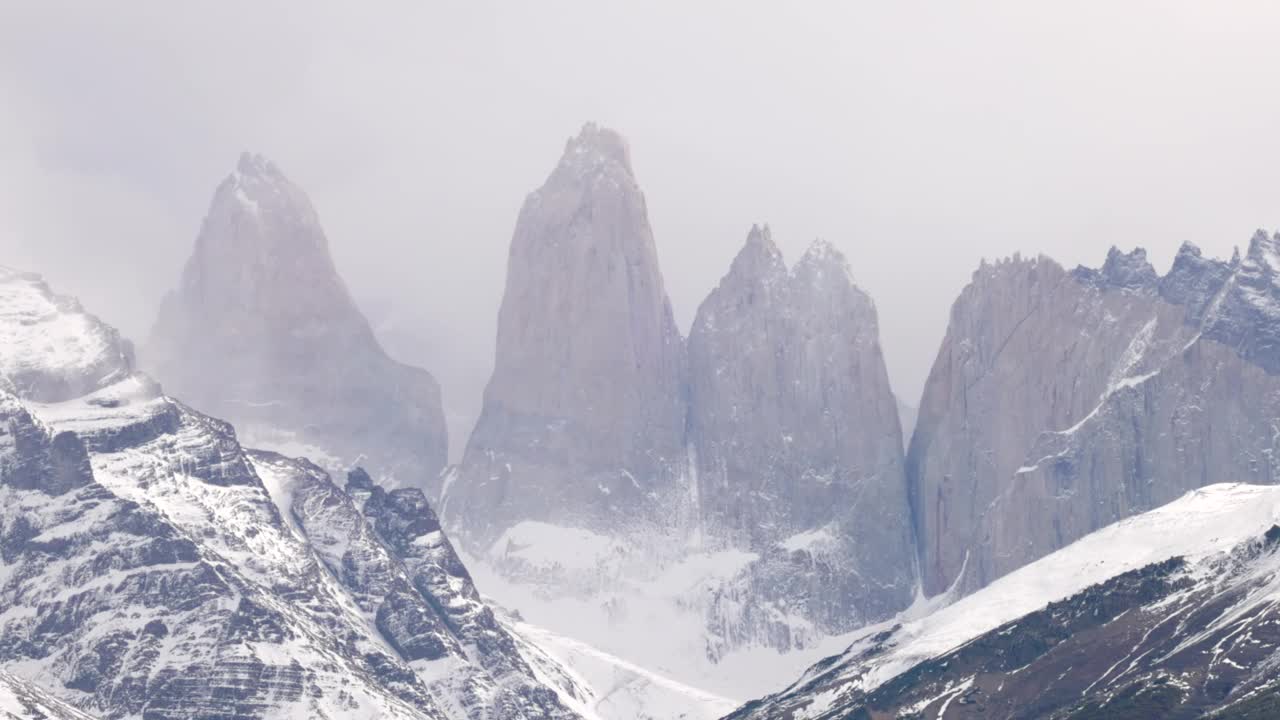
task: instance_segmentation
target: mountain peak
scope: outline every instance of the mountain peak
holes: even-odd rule
[[[627,144],[617,132],[589,123],[566,145],[563,157],[543,185],[530,193],[521,209],[511,241],[503,297],[499,311],[494,370],[486,390],[482,413],[471,435],[448,509],[473,544],[494,542],[505,529],[525,520],[615,527],[655,511],[661,493],[674,493],[675,464],[685,461],[683,390],[684,348],[664,286],[644,196],[631,172]]]
[[[732,262],[729,273],[730,276],[764,277],[785,276],[786,272],[785,262],[780,251],[772,240],[770,228],[767,224],[763,226],[753,225],[749,232],[745,243]]]
[[[1266,230],[1258,229],[1251,238],[1246,257],[1251,262],[1280,271],[1280,232],[1270,235]]]
[[[241,175],[259,177],[280,175],[278,168],[267,158],[261,154],[245,151],[240,154],[235,171]]]
[[[1144,248],[1138,247],[1127,253],[1121,252],[1117,247],[1113,246],[1108,253],[1107,259],[1104,263],[1102,270],[1103,275],[1116,284],[1126,287],[1139,287],[1147,285],[1159,278],[1147,258],[1147,254]]]
[[[830,242],[821,238],[817,238],[810,244],[801,258],[801,263],[806,261],[823,263],[848,264],[845,256]]]
[[[326,466],[339,469],[358,457],[370,458],[372,475],[389,485],[432,482],[445,462],[444,423],[436,382],[426,372],[395,363],[383,350],[335,266],[321,222],[306,193],[263,156],[244,153],[233,172],[218,185],[176,290],[161,305],[144,358],[165,387],[203,410],[233,421],[241,434],[265,449],[282,446],[284,436],[297,437],[324,453]],[[316,388],[333,389],[325,396]]]
[[[762,226],[758,224],[753,224],[750,230],[746,241],[747,245],[763,245],[767,247],[773,247],[773,242],[769,225],[767,223]]]
[[[1073,274],[1080,281],[1102,289],[1115,289],[1138,290],[1157,286],[1160,280],[1159,276],[1148,260],[1145,249],[1138,247],[1127,253],[1123,252],[1116,247],[1112,246],[1103,265],[1099,270],[1082,266],[1077,267]]]
[[[593,122],[588,122],[583,126],[578,135],[567,141],[560,166],[584,171],[609,167],[616,167],[624,171],[628,176],[632,175],[629,145],[623,136],[610,128],[602,127]]]
[[[817,281],[830,276],[841,277],[850,285],[855,285],[851,269],[845,255],[827,240],[819,238],[814,240],[809,246],[796,264],[793,273],[798,277],[809,277]]]
[[[1189,241],[1184,241],[1180,247],[1175,257],[1175,263],[1177,262],[1177,258],[1181,258],[1185,256],[1191,258],[1198,258],[1202,257],[1202,251],[1199,246]]]
[[[307,194],[284,174],[277,165],[261,154],[242,152],[235,168],[217,187],[206,221],[218,223],[235,222],[238,228],[233,234],[254,252],[243,253],[245,246],[234,252],[245,258],[255,256],[264,244],[288,243],[303,252],[318,250],[327,256],[327,240],[321,227],[319,217]]]

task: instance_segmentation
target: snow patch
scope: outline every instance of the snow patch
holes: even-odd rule
[[[606,564],[625,550],[614,540],[581,528],[564,527],[536,521],[524,521],[507,530],[490,548],[489,556],[495,560],[518,561],[534,568],[562,568],[572,570],[583,570],[595,568]]]
[[[816,548],[820,548],[835,543],[835,538],[829,525],[796,534],[784,540],[781,544],[783,548],[791,552],[800,551],[811,551]]]

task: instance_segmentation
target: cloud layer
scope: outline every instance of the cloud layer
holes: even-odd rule
[[[461,425],[476,405],[489,367],[510,233],[523,196],[550,172],[567,138],[587,119],[613,126],[629,138],[678,318],[684,327],[756,222],[769,222],[789,259],[818,236],[846,251],[858,280],[877,300],[892,382],[908,403],[917,398],[945,325],[948,307],[982,257],[1045,252],[1065,263],[1099,264],[1109,245],[1146,246],[1161,267],[1184,239],[1222,256],[1259,226],[1280,227],[1280,66],[1274,58],[1280,11],[1274,3],[1129,2],[1047,5],[1022,3],[638,3],[577,1],[349,4],[229,2],[30,3],[0,12],[0,262],[39,270],[136,337],[146,334],[159,296],[175,283],[214,187],[244,148],[266,154],[310,192],[327,230],[341,272],[402,353],[439,374]]]

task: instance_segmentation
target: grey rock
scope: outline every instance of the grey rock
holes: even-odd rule
[[[617,528],[658,519],[660,503],[674,492],[685,464],[685,350],[664,288],[644,197],[632,172],[627,144],[616,132],[589,124],[567,143],[562,159],[541,188],[528,195],[518,219],[510,250],[506,287],[499,316],[496,361],[480,418],[468,444],[457,479],[443,503],[451,524],[483,543],[518,519],[552,520],[589,527]]]
[[[909,604],[916,584],[901,430],[879,343],[875,306],[852,282],[847,262],[827,243],[816,243],[789,271],[765,229],[755,228],[723,281],[701,306],[687,346],[675,330],[645,209],[624,141],[614,132],[589,125],[569,143],[557,168],[523,206],[513,240],[498,335],[496,368],[485,397],[485,408],[456,474],[446,476],[441,511],[451,532],[475,555],[493,559],[499,572],[537,593],[601,599],[622,619],[633,579],[652,576],[694,554],[730,550],[746,567],[710,582],[706,592],[677,601],[692,612],[705,613],[707,657],[714,661],[748,645],[786,651],[808,647],[820,637],[888,616]],[[577,569],[529,564],[520,559],[522,544],[502,534],[526,520],[593,531],[610,550],[602,566]]]
[[[877,315],[871,299],[853,284],[846,260],[827,243],[814,243],[789,273],[766,228],[755,227],[725,277],[699,308],[689,340],[690,386],[690,441],[696,451],[697,505],[706,536],[765,554],[752,569],[749,590],[732,597],[733,604],[788,604],[816,622],[825,632],[838,633],[890,615],[910,603],[915,583],[914,558],[899,419],[879,343]]]
[[[1280,233],[1271,234],[1259,229],[1252,238],[1243,261],[1235,257],[1230,265],[1236,269],[1209,302],[1202,321],[1204,336],[1234,349],[1245,359],[1262,368],[1269,374],[1280,374]]]
[[[269,448],[306,453],[332,469],[343,469],[360,460],[388,483],[439,492],[438,477],[447,460],[447,437],[438,384],[427,372],[395,362],[382,349],[337,272],[318,217],[306,194],[263,157],[245,154],[234,172],[219,185],[177,289],[165,298],[143,356],[147,366],[166,388],[202,411],[232,421],[246,437]]]
[[[1113,251],[1102,269],[1065,272],[1049,259],[1017,260],[981,268],[953,308],[951,325],[926,387],[919,423],[907,456],[925,592],[936,595],[958,581],[963,591],[977,588],[1100,527],[1173,500],[1190,489],[1220,481],[1276,482],[1277,425],[1280,414],[1280,322],[1276,238],[1259,232],[1243,260],[1207,261],[1194,246],[1184,246],[1167,276],[1154,279],[1140,250],[1127,255]]]
[[[1126,289],[1136,291],[1157,287],[1160,279],[1157,273],[1147,260],[1146,251],[1139,247],[1129,253],[1122,253],[1118,248],[1112,247],[1102,267],[1098,269],[1079,267],[1071,273],[1078,281],[1102,289]]]

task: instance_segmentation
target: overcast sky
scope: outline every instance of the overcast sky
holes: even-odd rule
[[[914,405],[940,341],[950,304],[981,259],[1045,252],[1065,264],[1099,264],[1109,246],[1145,246],[1161,272],[1185,239],[1223,257],[1259,227],[1280,227],[1280,2],[707,2],[419,2],[413,3],[121,2],[4,2],[0,14],[0,263],[32,268],[141,341],[162,293],[175,284],[214,189],[244,148],[268,155],[313,197],[341,270],[357,297],[431,345],[414,350],[442,378],[448,406],[473,408],[489,368],[508,245],[520,202],[551,171],[567,138],[589,119],[611,126],[629,139],[676,314],[686,331],[698,303],[722,275],[753,222],[768,222],[790,261],[818,236],[844,249],[857,280],[877,301],[890,374],[897,392]]]

